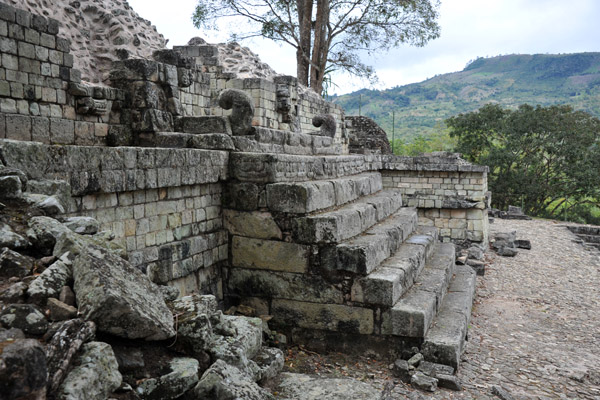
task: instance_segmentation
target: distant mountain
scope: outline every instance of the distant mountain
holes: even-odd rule
[[[372,118],[382,126],[391,138],[392,134],[392,111],[396,114],[395,130],[397,138],[406,139],[435,132],[437,126],[442,126],[445,119],[454,115],[476,110],[487,103],[497,103],[505,107],[515,107],[524,103],[535,105],[571,104],[575,109],[584,110],[600,118],[600,53],[553,54],[509,55],[477,59],[466,66],[463,71],[436,76],[423,82],[377,91],[365,89],[345,95],[332,97],[334,101],[344,107],[348,115],[358,115],[360,107],[361,114]]]

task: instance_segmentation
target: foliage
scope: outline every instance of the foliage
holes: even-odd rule
[[[395,110],[396,122],[396,137],[408,142],[414,137],[435,134],[436,125],[454,115],[477,110],[487,103],[496,103],[506,108],[516,109],[519,105],[525,103],[546,106],[568,103],[575,108],[600,117],[600,53],[577,53],[558,55],[508,55],[486,58],[479,58],[467,65],[463,71],[436,76],[423,82],[393,88],[381,91],[363,90],[341,96],[334,96],[334,101],[344,107],[348,115],[358,115],[360,105],[362,114],[375,120],[388,134],[391,140],[392,124],[391,112]]]
[[[394,154],[408,156],[417,156],[424,153],[429,153],[439,151],[454,151],[457,139],[450,137],[448,130],[440,128],[439,124],[434,134],[419,136],[415,137],[407,141],[403,139],[396,139],[392,142]]]
[[[523,205],[526,212],[535,215],[554,217],[560,214],[562,206],[568,202],[569,208],[574,209],[600,197],[600,120],[583,111],[575,111],[569,106],[533,107],[529,105],[520,105],[517,110],[505,109],[497,105],[488,104],[477,111],[459,115],[446,120],[451,136],[458,138],[456,150],[463,153],[464,157],[470,161],[490,167],[489,182],[494,206],[504,209],[509,205]]]
[[[223,18],[239,18],[251,23],[252,29],[240,38],[260,36],[293,46],[297,51],[297,68],[299,81],[320,93],[323,88],[323,80],[327,73],[336,70],[342,70],[361,77],[372,78],[374,74],[373,69],[361,61],[361,53],[366,52],[370,55],[398,46],[404,43],[420,46],[439,36],[439,27],[437,23],[439,0],[218,0],[198,0],[196,10],[192,17],[194,25],[199,28],[217,29],[216,22]]]

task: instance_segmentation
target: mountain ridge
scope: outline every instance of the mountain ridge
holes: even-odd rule
[[[557,104],[570,104],[576,109],[585,111],[600,118],[600,51],[568,54],[511,54],[473,60],[461,71],[437,75],[422,82],[399,86],[381,91],[364,89],[349,94],[331,97],[333,101],[344,107],[348,115],[363,115],[373,118],[387,133],[390,139],[392,135],[392,112],[395,112],[395,137],[408,140],[421,135],[431,135],[444,129],[443,121],[451,116],[476,110],[487,103],[497,103],[504,107],[515,108],[524,103],[546,106]]]

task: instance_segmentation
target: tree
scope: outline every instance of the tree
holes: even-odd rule
[[[241,18],[250,22],[253,29],[240,38],[260,36],[293,46],[296,50],[297,75],[299,82],[314,89],[318,93],[322,93],[324,76],[335,70],[342,70],[363,78],[372,78],[374,74],[373,68],[360,61],[360,52],[366,51],[369,55],[398,46],[403,43],[422,46],[430,40],[439,37],[439,27],[437,23],[439,0],[199,0],[192,19],[197,28],[216,29],[216,21],[222,18]]]
[[[504,210],[509,205],[524,205],[526,211],[532,215],[555,216],[567,202],[571,208],[586,203],[597,203],[600,195],[600,120],[585,112],[577,111],[566,105],[545,107],[522,105],[516,110],[504,109],[497,105],[487,104],[477,111],[459,115],[446,120],[451,136],[458,139],[456,150],[463,153],[468,160],[490,167],[489,183],[492,193],[493,205]]]

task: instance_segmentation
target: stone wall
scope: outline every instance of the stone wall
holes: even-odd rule
[[[57,195],[66,207],[64,216],[89,216],[97,219],[102,230],[111,231],[116,241],[125,248],[133,265],[148,273],[153,282],[177,286],[183,294],[197,291],[216,294],[222,299],[221,278],[221,267],[227,259],[227,232],[223,229],[221,205],[222,183],[227,177],[228,154],[224,152],[187,149],[114,148],[77,146],[53,146],[32,142],[0,140],[0,158],[5,165],[21,169],[29,178],[28,187],[49,195]]]
[[[124,97],[122,92],[110,88],[81,85],[81,73],[73,68],[74,58],[70,51],[70,44],[68,40],[59,35],[59,21],[17,9],[0,2],[0,50],[1,54],[0,75],[0,138],[58,144],[105,144],[110,124],[120,124],[119,106]]]
[[[470,164],[459,158],[459,154],[445,153],[434,153],[420,157],[401,157],[391,156],[383,157],[383,165],[382,174],[385,188],[400,188],[406,206],[413,206],[419,209],[420,224],[430,226],[434,226],[440,229],[440,236],[444,242],[451,241],[457,243],[467,240],[480,243],[487,246],[488,239],[487,235],[488,227],[487,210],[488,206],[487,177],[488,167]]]

